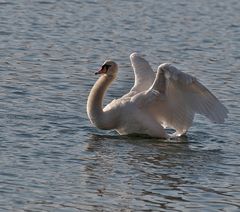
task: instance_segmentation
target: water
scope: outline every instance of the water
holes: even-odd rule
[[[81,1],[45,0],[0,1],[0,163],[0,211],[240,211],[240,205],[239,125],[240,97],[239,93],[240,65],[240,3],[236,0],[190,1],[185,0],[181,1],[174,0],[166,1],[149,0],[127,1],[89,0]],[[105,99],[106,103],[115,98],[119,97],[130,89],[133,83],[133,76],[128,56],[133,51],[143,52],[155,70],[161,62],[172,62],[178,67],[195,76],[221,99],[230,112],[227,122],[222,125],[213,124],[201,116],[196,116],[194,124],[187,136],[169,144],[163,140],[134,137],[122,137],[112,131],[108,132],[98,130],[91,126],[86,114],[86,102],[89,91],[96,79],[93,73],[99,68],[105,59],[115,59],[120,67],[118,79],[110,89]]]

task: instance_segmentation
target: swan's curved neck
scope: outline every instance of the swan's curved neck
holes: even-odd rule
[[[108,113],[103,111],[103,101],[104,95],[108,87],[115,78],[115,77],[112,76],[102,75],[97,81],[94,85],[90,92],[88,99],[87,106],[87,110],[88,116],[92,123],[97,127],[101,129],[113,129],[113,123],[110,118],[108,114]]]

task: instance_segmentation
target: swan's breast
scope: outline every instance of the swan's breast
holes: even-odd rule
[[[119,122],[116,128],[117,132],[122,135],[132,134],[136,133],[140,134],[144,134],[144,133],[147,129],[144,128],[142,123],[140,122],[139,121],[139,116],[141,116],[141,110],[139,110],[136,106],[136,105],[131,102],[127,102],[129,103],[124,107],[122,107],[121,114],[119,117]],[[142,121],[144,121],[143,119]]]

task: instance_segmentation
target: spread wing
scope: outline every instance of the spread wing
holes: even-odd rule
[[[155,74],[152,69],[148,62],[139,54],[137,53],[133,53],[130,55],[130,59],[132,67],[134,71],[135,79],[134,85],[128,94],[127,94],[123,97],[131,97],[143,91],[148,90],[151,86],[155,78]]]
[[[155,115],[157,116],[159,121],[165,126],[169,127],[174,128],[179,135],[185,133],[192,123],[195,113],[201,114],[205,116],[213,122],[218,123],[223,123],[225,118],[227,118],[228,111],[220,101],[204,86],[194,77],[188,74],[182,72],[170,64],[163,64],[159,66],[157,74],[153,84],[149,90],[147,96],[151,96],[155,93],[155,96],[159,96],[162,98],[157,98],[158,100],[154,102],[152,106],[155,108],[159,108],[159,110],[155,111]]]

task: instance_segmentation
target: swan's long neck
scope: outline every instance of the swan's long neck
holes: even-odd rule
[[[102,75],[97,81],[94,85],[90,92],[88,99],[87,106],[87,110],[88,116],[92,123],[97,127],[101,129],[113,129],[113,123],[110,118],[108,113],[103,111],[103,101],[104,95],[108,87],[115,78],[115,77],[112,76]]]

